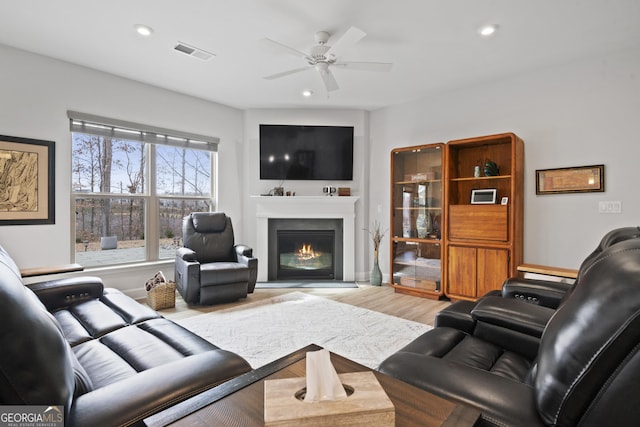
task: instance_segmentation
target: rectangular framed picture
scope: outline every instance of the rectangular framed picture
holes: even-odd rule
[[[47,141],[8,136],[0,136],[0,225],[55,224],[55,146],[53,141]]]
[[[570,193],[597,192],[604,192],[604,165],[593,165],[589,166],[573,167],[539,170],[536,170],[536,195]]]
[[[471,191],[471,204],[495,204],[497,201],[497,189],[475,189]]]

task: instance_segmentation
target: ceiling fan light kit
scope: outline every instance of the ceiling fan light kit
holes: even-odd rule
[[[332,67],[355,70],[372,71],[388,71],[392,68],[392,63],[376,62],[338,62],[338,57],[366,36],[365,32],[355,27],[351,27],[331,46],[327,44],[331,36],[327,31],[319,31],[315,33],[315,39],[317,44],[310,49],[310,53],[308,54],[291,47],[267,38],[265,40],[282,50],[295,56],[303,58],[306,62],[307,66],[278,73],[264,77],[268,81],[311,69],[315,69],[320,75],[327,92],[338,90],[339,86],[331,70]]]

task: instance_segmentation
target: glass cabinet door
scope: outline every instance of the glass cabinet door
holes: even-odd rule
[[[394,205],[394,214],[393,237],[425,239],[432,239],[439,240],[441,237],[441,201],[442,191],[440,182],[435,183],[421,183],[403,184],[397,185],[397,190],[399,202]]]
[[[393,205],[392,231],[393,237],[440,240],[441,236],[442,210],[442,178],[441,149],[438,147],[394,152]]]
[[[393,268],[393,284],[407,287],[436,292],[440,292],[441,288],[441,245],[438,243],[423,243],[411,241],[393,241],[393,248],[392,258]]]
[[[441,294],[442,220],[443,187],[442,166],[443,144],[431,144],[433,145],[397,149],[392,152],[392,216],[391,220],[392,248],[392,285],[404,288]]]

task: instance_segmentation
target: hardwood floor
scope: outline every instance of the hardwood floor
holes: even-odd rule
[[[388,285],[378,286],[371,286],[367,282],[358,283],[359,288],[346,288],[284,289],[257,289],[245,299],[233,303],[210,306],[188,306],[182,299],[179,294],[176,294],[176,308],[159,311],[163,315],[171,320],[181,319],[200,314],[232,308],[295,291],[303,292],[383,313],[426,324],[433,325],[436,313],[448,306],[450,302],[446,300],[442,301],[437,301],[395,293],[394,289]]]

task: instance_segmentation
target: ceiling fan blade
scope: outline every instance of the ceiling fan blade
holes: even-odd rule
[[[342,37],[332,44],[331,48],[326,52],[326,56],[332,55],[335,57],[339,56],[366,36],[365,32],[356,27],[350,27],[342,36]]]
[[[263,39],[263,40],[271,45],[289,53],[297,57],[301,57],[306,59],[309,58],[309,55],[292,47],[283,44],[274,40],[267,38]]]
[[[326,71],[321,71],[320,74],[322,78],[325,87],[328,93],[329,92],[334,91],[339,89],[338,83],[332,73],[328,70]]]
[[[305,66],[307,67],[298,68],[282,72],[267,76],[263,77],[263,78],[267,80],[271,80],[279,78],[300,72],[306,71],[313,68],[310,66]]]
[[[332,67],[337,67],[342,69],[353,70],[375,71],[380,72],[386,72],[390,71],[393,65],[392,63],[376,62],[341,62],[332,64]]]

